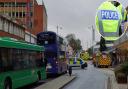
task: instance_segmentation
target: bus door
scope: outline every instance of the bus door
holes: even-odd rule
[[[47,67],[46,65],[47,72],[52,72],[56,71],[57,66],[58,64],[57,53],[53,52],[45,52],[44,54],[47,60]]]

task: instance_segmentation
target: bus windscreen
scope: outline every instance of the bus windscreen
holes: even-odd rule
[[[54,58],[55,57],[56,58],[57,57],[57,53],[55,52],[45,52],[44,54],[46,58]]]
[[[42,34],[42,35],[38,37],[38,44],[45,45],[54,44],[56,41],[56,36],[55,35],[47,34]]]

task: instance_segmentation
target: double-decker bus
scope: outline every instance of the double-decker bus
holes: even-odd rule
[[[47,60],[47,68],[46,66],[47,70],[47,74],[59,74],[63,73],[67,71],[67,67],[66,54],[66,45],[63,38],[59,36],[55,33],[50,31],[46,31],[48,32],[42,32],[38,34],[37,35],[37,44],[40,45],[44,46],[45,47],[45,51],[44,54]]]
[[[28,43],[15,40],[11,38],[2,38],[1,36],[0,41],[0,89],[15,89],[26,85],[29,84],[33,83],[42,79],[44,79],[46,78],[46,74],[45,69],[43,55],[44,48],[40,46],[32,44],[28,44]]]

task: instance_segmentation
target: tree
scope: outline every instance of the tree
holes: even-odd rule
[[[105,43],[105,39],[101,36],[100,41],[100,50],[101,52],[107,50],[107,48]]]
[[[82,49],[81,43],[80,39],[76,39],[74,34],[68,34],[66,37],[67,40],[69,45],[70,45],[75,53],[80,50]]]

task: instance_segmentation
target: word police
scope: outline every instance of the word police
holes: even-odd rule
[[[105,10],[101,10],[101,18],[107,20],[119,20],[119,15],[117,11]]]

